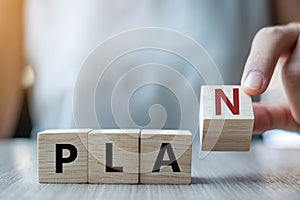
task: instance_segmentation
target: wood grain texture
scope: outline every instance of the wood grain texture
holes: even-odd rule
[[[240,86],[201,86],[200,111],[200,139],[202,146],[202,150],[207,151],[248,151],[250,147],[251,140],[254,121],[254,117],[252,107],[251,97],[244,93]],[[217,115],[215,100],[215,89],[221,89],[225,94],[233,105],[234,102],[233,97],[233,90],[234,88],[238,89],[239,99],[239,114],[233,113],[221,99],[221,113]]]
[[[77,130],[73,129],[67,130],[49,130],[38,133],[38,174],[39,182],[44,183],[87,183],[87,169],[88,171],[87,162],[87,135],[90,129],[81,129]],[[77,155],[76,159],[72,162],[63,164],[63,173],[56,173],[56,144],[70,144],[75,146],[77,150]],[[70,156],[70,152],[67,150],[63,150],[63,157],[65,158]]]
[[[204,159],[198,159],[199,145],[199,140],[194,140],[193,147],[192,172],[192,185],[131,185],[83,184],[39,184],[37,174],[37,144],[35,140],[25,139],[14,139],[10,140],[0,141],[0,199],[10,200],[21,199],[41,199],[45,200],[62,199],[69,199],[76,200],[83,199],[87,200],[94,199],[108,199],[112,200],[127,199],[162,199],[166,200],[187,199],[201,199],[205,200],[214,199],[246,200],[255,199],[298,199],[300,192],[300,150],[291,149],[289,150],[279,150],[268,148],[260,141],[253,141],[250,152],[210,152]]]
[[[88,144],[89,148],[88,161],[89,171],[88,175],[89,183],[94,183],[129,184],[137,184],[139,181],[139,140],[140,130],[131,130],[93,130],[88,136]],[[112,144],[112,161],[113,167],[123,167],[123,172],[106,172],[106,144]]]
[[[140,183],[145,184],[191,184],[191,168],[192,146],[192,135],[189,131],[167,130],[141,130],[140,163]],[[160,166],[160,170],[157,172],[153,172],[154,167],[161,149],[163,143],[167,144],[171,144],[171,146],[180,170],[180,172],[174,172],[174,169],[170,166],[164,165]],[[167,151],[163,151],[163,160],[171,160],[170,155]]]

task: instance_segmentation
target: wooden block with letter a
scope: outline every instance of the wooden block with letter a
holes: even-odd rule
[[[189,131],[173,130],[141,130],[140,157],[140,183],[145,184],[191,184],[191,168],[192,146],[192,135]]]
[[[100,183],[123,184],[135,184],[139,182],[139,142],[140,130],[121,130],[102,130],[94,130],[88,134],[88,144],[89,148],[88,161],[89,171],[88,175],[89,183]]]
[[[38,176],[39,182],[44,183],[87,183],[87,172],[88,168],[87,164],[87,135],[90,129],[74,129],[70,130],[49,130],[38,133]]]
[[[201,149],[205,151],[249,151],[252,135],[254,120],[251,98],[244,92],[240,86],[231,86],[222,85],[218,86],[201,86],[200,111],[200,140],[202,147]]]

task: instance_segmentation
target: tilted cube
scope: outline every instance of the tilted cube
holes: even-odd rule
[[[218,86],[201,86],[200,111],[200,143],[203,151],[249,151],[252,136],[254,121],[254,117],[251,98],[242,90],[241,86],[231,86],[222,85]]]

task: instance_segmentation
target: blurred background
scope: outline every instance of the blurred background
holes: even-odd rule
[[[130,29],[144,27],[158,27],[171,29],[182,33],[190,37],[203,46],[219,68],[225,84],[240,84],[240,77],[255,34],[262,27],[277,24],[282,24],[300,20],[299,10],[300,2],[296,0],[247,0],[243,1],[233,0],[215,1],[217,0],[181,1],[133,1],[127,0],[123,1],[73,0],[0,0],[0,138],[23,137],[35,137],[37,132],[45,129],[58,128],[75,128],[72,110],[72,94],[75,82],[82,63],[88,55],[97,45],[113,35]],[[269,101],[269,95],[281,96],[280,81],[274,81],[269,91],[261,97],[261,101]],[[167,128],[176,128],[177,116],[171,116],[171,121]],[[193,82],[195,88],[199,88],[204,83],[199,80]],[[159,97],[150,103],[157,103],[166,101]],[[163,95],[167,92],[161,91],[157,95]],[[137,109],[141,109],[145,104],[141,104]],[[157,58],[156,54],[148,54]],[[143,119],[137,115],[136,119]],[[193,80],[193,74],[189,77]],[[281,76],[275,76],[279,80]],[[107,128],[111,128],[108,122]],[[146,106],[150,102],[145,102]]]

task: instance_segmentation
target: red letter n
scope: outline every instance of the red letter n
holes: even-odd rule
[[[239,114],[239,89],[237,88],[233,88],[233,105],[230,101],[225,94],[222,89],[215,89],[215,101],[216,115],[221,115],[221,97],[222,99],[234,116]]]

